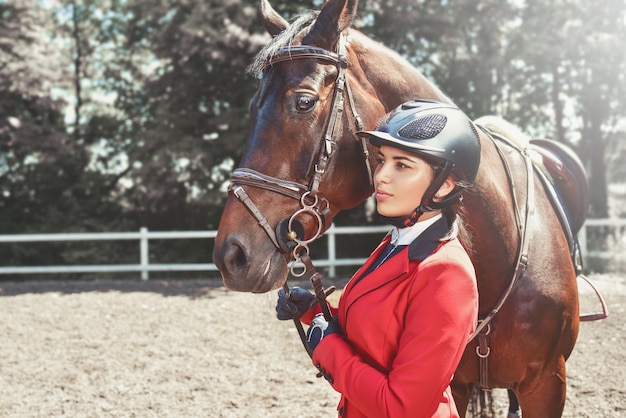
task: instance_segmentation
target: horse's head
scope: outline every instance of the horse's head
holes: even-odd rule
[[[333,216],[339,211],[356,206],[372,192],[370,163],[365,144],[356,139],[355,132],[359,129],[371,129],[383,114],[406,99],[420,97],[442,99],[443,95],[428,83],[409,65],[392,52],[369,40],[362,34],[349,28],[356,13],[357,0],[329,0],[318,14],[312,13],[289,24],[272,9],[267,0],[262,0],[262,14],[265,27],[274,39],[260,52],[251,68],[262,75],[259,88],[250,105],[250,129],[245,153],[238,169],[233,173],[229,197],[220,223],[213,256],[227,287],[234,290],[261,293],[280,287],[287,278],[287,265],[292,256],[284,244],[286,231],[296,230],[296,224],[302,224],[299,240],[313,240],[329,227]]]

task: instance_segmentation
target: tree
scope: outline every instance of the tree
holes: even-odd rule
[[[0,169],[1,205],[18,196],[14,188],[23,188],[12,207],[26,208],[35,200],[31,212],[53,207],[93,208],[112,207],[109,216],[122,213],[126,228],[144,226],[154,229],[215,228],[225,199],[224,184],[243,151],[248,123],[247,106],[257,84],[245,71],[253,56],[269,39],[258,18],[259,0],[141,0],[71,0],[61,1],[15,0],[0,3]],[[593,184],[594,202],[606,202],[606,180],[602,179],[607,151],[623,152],[624,76],[624,48],[618,44],[624,37],[624,0],[609,0],[601,9],[580,0],[561,0],[556,2],[480,0],[370,0],[361,2],[359,28],[404,55],[453,98],[472,117],[495,112],[516,123],[532,135],[554,138],[574,146],[588,165]],[[275,0],[272,5],[289,20],[304,9],[319,9],[321,0]],[[100,223],[84,210],[75,224],[84,229]],[[43,227],[23,213],[12,218],[37,229]],[[37,183],[37,177],[54,185],[48,194]],[[593,215],[603,216],[602,203],[594,203]],[[609,169],[620,170],[619,159],[613,159]],[[99,225],[118,225],[113,221]]]
[[[363,30],[400,52],[440,85],[471,117],[492,113],[500,115],[519,125],[532,136],[552,138],[573,147],[587,165],[591,186],[591,216],[608,217],[606,173],[606,141],[623,137],[625,96],[626,50],[623,45],[626,7],[624,0],[611,0],[598,5],[578,0],[547,2],[539,0],[516,1],[422,0],[417,2],[405,0],[371,0],[365,4]],[[610,144],[609,149],[624,149],[616,144]]]
[[[103,178],[98,172],[89,171],[90,153],[85,144],[67,133],[65,121],[65,101],[55,96],[68,85],[67,57],[62,54],[63,39],[57,37],[58,33],[53,12],[41,7],[37,0],[0,4],[0,39],[2,63],[0,67],[0,208],[0,233],[61,232],[92,230],[109,230],[119,228],[119,209],[108,200],[108,194],[102,192]],[[1,259],[10,265],[72,262],[80,252],[68,253],[64,245],[43,244],[38,246],[21,246],[13,244],[0,247]],[[91,263],[108,255],[100,250]]]
[[[626,103],[626,82],[624,75],[626,68],[626,50],[623,44],[626,33],[626,2],[622,0],[612,0],[603,3],[602,7],[580,0],[571,0],[547,4],[539,1],[528,1],[523,14],[523,22],[518,31],[517,38],[525,65],[521,74],[525,76],[535,73],[536,93],[525,97],[522,102],[528,106],[533,102],[550,103],[552,112],[546,113],[553,116],[549,119],[553,124],[555,137],[576,149],[587,168],[590,180],[591,200],[591,217],[609,217],[606,176],[607,142],[623,122],[623,116]]]
[[[56,56],[48,33],[52,30],[49,16],[36,6],[36,0],[14,3],[0,3],[0,53],[2,58],[0,66],[0,206],[3,213],[0,222],[0,230],[7,232],[16,232],[34,224],[33,219],[40,217],[47,201],[59,191],[55,186],[61,187],[62,182],[54,182],[65,173],[61,167],[56,174],[54,168],[60,155],[68,155],[68,138],[64,131],[62,109],[63,101],[51,99],[49,92],[51,85],[62,76],[55,61]]]
[[[97,163],[99,170],[114,173],[112,184],[116,199],[144,225],[160,228],[184,227],[199,228],[214,226],[225,195],[220,187],[228,176],[234,159],[241,150],[246,127],[245,110],[254,90],[254,81],[245,76],[245,68],[253,55],[266,40],[253,18],[257,9],[243,2],[163,1],[152,0],[141,2],[109,2],[108,11],[99,18],[89,17],[100,45],[98,63],[103,68],[92,81],[114,97],[111,112],[91,117],[85,128],[85,137],[100,143]],[[191,213],[205,210],[207,215],[199,217]],[[108,45],[111,52],[105,54],[102,45]]]

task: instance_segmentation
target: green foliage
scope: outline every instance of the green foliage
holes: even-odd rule
[[[69,1],[9,0],[0,3],[0,233],[136,230],[143,225],[152,230],[216,229],[225,197],[224,184],[243,151],[248,126],[247,107],[257,82],[244,72],[254,55],[269,39],[258,18],[259,0],[79,0]],[[544,1],[540,0],[361,0],[356,27],[407,57],[474,118],[491,112],[504,116],[535,136],[555,138],[575,147],[588,169],[592,182],[593,216],[605,216],[608,212],[607,182],[622,182],[626,155],[626,47],[626,0],[608,0],[598,4],[581,0]],[[128,249],[114,246],[83,248],[71,246],[0,247],[0,255],[6,264],[34,264],[123,258]],[[176,248],[166,241],[153,246],[157,260],[183,259],[209,253],[202,245]],[[305,9],[320,9],[322,0],[274,0],[271,5],[289,21]],[[363,208],[339,216],[337,223],[350,224],[366,222]]]
[[[599,4],[577,0],[548,1],[540,0],[514,1],[488,0],[444,0],[436,1],[381,0],[367,2],[363,30],[402,53],[439,84],[470,115],[476,117],[493,112],[519,125],[532,136],[555,139],[574,147],[587,167],[591,185],[591,216],[608,217],[606,171],[620,170],[614,165],[606,165],[607,154],[605,147],[620,148],[619,159],[624,162],[623,146],[608,143],[621,139],[625,131],[626,63],[626,1],[610,0]]]

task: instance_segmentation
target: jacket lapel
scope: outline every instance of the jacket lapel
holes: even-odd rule
[[[373,263],[389,241],[389,239],[385,239],[364,265],[353,277],[344,290],[346,307],[347,308],[361,296],[378,288],[408,272],[409,263],[408,252],[408,246],[395,255],[387,260],[379,267],[371,272],[361,280],[357,280]]]
[[[409,247],[409,253],[408,255],[411,260],[423,260],[431,254],[442,244],[441,240],[448,232],[449,226],[446,220],[442,218],[430,226],[411,243]]]
[[[408,272],[410,260],[423,260],[431,254],[442,244],[440,240],[447,232],[449,228],[444,218],[437,221],[416,238],[412,243],[397,254],[385,261],[382,265],[371,272],[365,277],[359,280],[362,274],[366,272],[377,259],[380,254],[391,240],[391,236],[387,236],[383,240],[370,256],[366,262],[353,276],[344,289],[344,296],[341,301],[345,303],[345,311],[361,296],[380,287],[389,282],[395,280]]]

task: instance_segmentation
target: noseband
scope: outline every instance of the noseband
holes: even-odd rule
[[[312,178],[307,186],[302,184],[270,176],[249,168],[238,168],[233,172],[229,189],[247,208],[259,223],[277,249],[286,254],[290,252],[296,261],[291,268],[291,273],[298,278],[306,272],[306,265],[302,272],[294,271],[296,265],[303,265],[300,254],[303,250],[308,255],[309,249],[308,245],[320,237],[330,226],[332,217],[328,200],[319,195],[319,185],[333,155],[336,147],[336,136],[344,108],[344,90],[348,97],[357,129],[362,131],[363,127],[361,119],[356,110],[354,99],[347,81],[347,68],[348,64],[344,39],[341,35],[337,47],[337,53],[313,46],[299,45],[282,48],[265,64],[264,68],[281,62],[302,59],[313,59],[337,65],[337,76],[330,114],[322,140],[323,141]],[[244,186],[250,186],[281,194],[299,201],[301,208],[277,225],[274,230],[267,219],[246,193]],[[313,216],[318,226],[312,238],[305,239],[302,232],[298,233],[302,228],[298,218],[304,215]],[[366,138],[359,138],[369,178],[371,185],[372,177]]]

